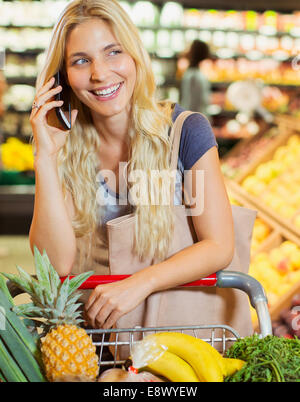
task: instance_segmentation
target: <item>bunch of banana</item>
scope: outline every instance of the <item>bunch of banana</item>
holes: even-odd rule
[[[173,382],[222,382],[225,376],[229,375],[242,368],[245,363],[243,360],[225,358],[213,347],[208,343],[202,340],[186,334],[174,332],[160,332],[158,333],[149,335],[139,342],[134,345],[132,352],[132,357],[133,367],[140,369],[145,369],[150,371],[157,375],[161,375]]]

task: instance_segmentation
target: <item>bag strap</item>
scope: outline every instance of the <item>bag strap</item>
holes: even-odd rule
[[[172,145],[171,151],[170,168],[172,170],[177,170],[178,158],[179,149],[182,130],[182,127],[185,120],[188,116],[194,113],[194,112],[189,111],[185,111],[180,113],[173,124],[170,136],[170,140]]]
[[[177,171],[178,159],[179,149],[182,130],[182,127],[185,120],[188,116],[194,113],[194,112],[189,111],[185,111],[180,113],[173,124],[170,136],[171,146],[170,169],[172,171]],[[175,192],[176,186],[176,179],[175,177],[174,185],[172,185],[170,197],[171,197],[171,204],[174,205]]]

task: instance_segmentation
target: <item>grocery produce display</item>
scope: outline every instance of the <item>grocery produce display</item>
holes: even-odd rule
[[[274,335],[282,337],[282,336],[290,338],[296,337],[300,338],[300,296],[300,291],[291,298],[290,303],[288,307],[282,309],[278,318],[272,322],[273,331]]]
[[[255,255],[260,249],[263,245],[265,241],[269,236],[272,232],[273,229],[272,229],[268,223],[266,223],[264,219],[260,217],[260,216],[259,212],[255,220],[253,228],[251,244],[251,256]],[[244,203],[237,200],[239,197],[230,190],[227,190],[228,192],[229,199],[232,205],[245,206],[245,204]]]
[[[293,133],[284,145],[279,146],[275,151],[271,158],[267,161],[258,165],[253,173],[249,175],[242,181],[241,186],[249,195],[257,199],[263,205],[271,210],[283,220],[290,222],[300,233],[300,173],[299,169],[300,149],[300,136]]]
[[[270,227],[264,220],[258,217],[257,217],[254,224],[252,236],[251,249],[251,255],[254,255],[259,249],[263,243],[268,237],[270,234],[272,229]]]
[[[0,145],[0,162],[4,170],[15,171],[21,171],[32,170],[33,172],[34,166],[34,156],[33,149],[32,145],[23,142],[17,138],[9,137],[6,142]]]
[[[223,174],[230,179],[238,180],[241,175],[247,170],[252,163],[265,153],[266,148],[277,138],[280,132],[278,127],[273,127],[265,131],[260,133],[247,140],[240,144],[225,156],[225,157],[221,162],[221,166]]]
[[[269,307],[271,308],[278,303],[283,296],[289,291],[291,287],[300,282],[300,247],[296,244],[289,240],[283,240],[279,245],[271,248],[267,251],[261,251],[252,257],[249,269],[249,274],[259,281],[263,286],[267,295]],[[253,320],[256,318],[255,312],[252,308]]]

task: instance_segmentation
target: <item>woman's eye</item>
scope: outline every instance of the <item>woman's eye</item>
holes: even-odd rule
[[[82,58],[77,60],[76,60],[71,64],[76,65],[80,65],[85,63],[86,61],[87,63],[87,59]]]
[[[123,52],[119,49],[114,49],[116,50],[112,50],[110,53],[110,55],[116,55],[121,53]]]

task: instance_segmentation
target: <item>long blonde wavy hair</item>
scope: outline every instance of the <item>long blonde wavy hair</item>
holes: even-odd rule
[[[168,130],[172,123],[171,114],[171,101],[158,102],[156,95],[156,87],[150,58],[143,45],[137,29],[127,14],[116,0],[75,0],[68,4],[54,27],[44,66],[37,79],[37,90],[59,70],[64,71],[64,59],[67,36],[76,25],[95,17],[102,19],[109,23],[115,35],[122,47],[134,60],[136,67],[136,82],[132,98],[131,119],[131,126],[129,132],[129,158],[127,168],[128,178],[136,169],[147,173],[147,189],[151,188],[151,179],[150,172],[154,170],[165,171],[169,169],[170,142],[168,136]],[[99,170],[99,159],[97,150],[101,147],[99,135],[94,127],[89,109],[74,95],[69,86],[63,90],[68,91],[72,109],[76,108],[78,112],[77,120],[66,140],[64,147],[59,151],[58,160],[58,168],[62,186],[65,195],[69,192],[72,196],[75,208],[75,217],[72,223],[77,238],[91,233],[95,234],[100,219],[96,197],[97,187],[96,176]],[[136,224],[134,250],[141,259],[149,257],[161,260],[165,258],[169,247],[173,229],[173,213],[170,205],[151,205],[150,191],[146,191],[143,204],[135,204]],[[165,191],[165,185],[164,180],[159,180],[159,191]]]

